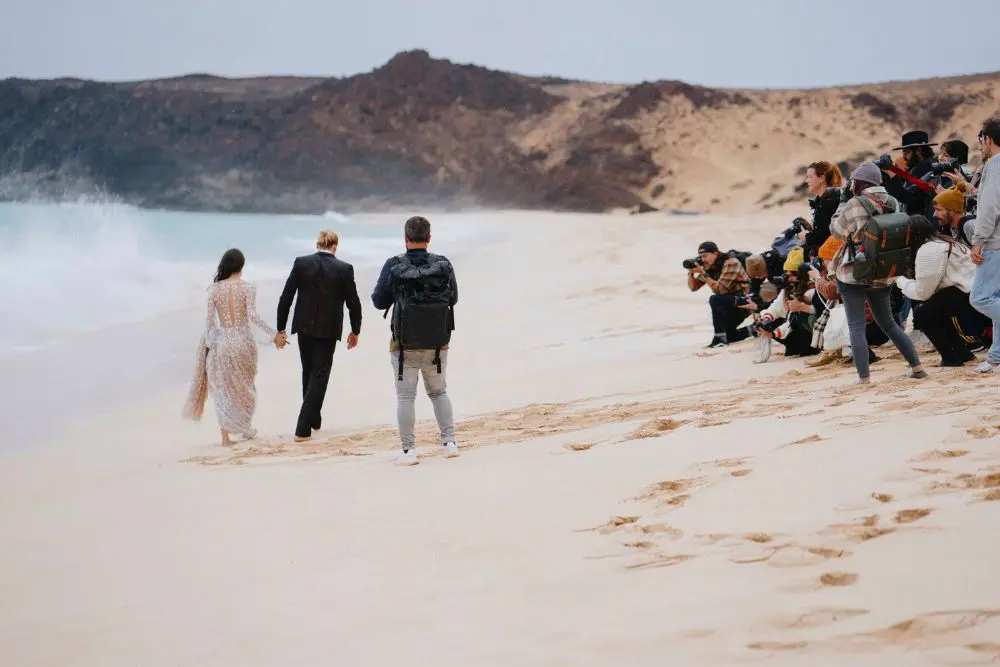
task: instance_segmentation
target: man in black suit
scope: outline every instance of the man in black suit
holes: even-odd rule
[[[349,312],[351,331],[347,338],[347,350],[357,345],[362,319],[362,309],[355,282],[353,266],[334,257],[340,239],[335,232],[324,230],[319,233],[316,253],[296,258],[279,300],[277,318],[277,326],[282,337],[280,343],[282,347],[287,341],[285,329],[293,298],[297,295],[290,334],[298,334],[302,373],[303,400],[295,432],[295,440],[299,442],[310,439],[313,431],[321,428],[321,412],[330,375],[336,343],[342,338],[345,304]]]

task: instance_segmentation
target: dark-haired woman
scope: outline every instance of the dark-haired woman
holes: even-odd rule
[[[255,325],[267,334],[278,348],[283,347],[284,339],[276,330],[265,323],[256,310],[256,286],[241,280],[245,259],[239,249],[230,249],[222,256],[213,284],[209,286],[205,330],[199,342],[195,376],[182,413],[185,418],[200,421],[208,393],[212,395],[220,428],[223,446],[232,446],[231,433],[239,434],[248,439],[255,437],[256,433],[252,426],[256,400],[255,383],[258,355],[256,344],[250,324]]]
[[[914,322],[925,334],[940,354],[942,367],[959,367],[975,358],[954,323],[965,317],[970,309],[969,296],[975,276],[975,268],[969,248],[948,235],[941,234],[935,224],[922,215],[912,215],[910,221],[913,235],[911,247],[915,253],[914,279],[901,277],[895,282],[905,296],[915,302]]]

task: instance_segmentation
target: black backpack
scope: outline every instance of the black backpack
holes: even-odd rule
[[[853,278],[860,283],[900,276],[907,276],[912,273],[913,263],[913,253],[911,247],[912,232],[908,213],[893,211],[879,214],[874,203],[865,196],[858,196],[859,201],[871,217],[860,230],[860,238],[857,242],[849,238],[848,243],[851,254]]]
[[[446,258],[428,253],[426,262],[415,263],[405,254],[398,256],[399,262],[390,268],[390,277],[396,294],[393,306],[392,333],[399,346],[398,379],[402,381],[404,349],[434,349],[438,374],[442,371],[440,355],[441,348],[448,344],[453,329],[451,265]],[[387,308],[384,317],[389,313]]]

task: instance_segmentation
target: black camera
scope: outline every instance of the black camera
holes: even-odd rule
[[[887,171],[894,166],[893,160],[889,154],[883,154],[878,158],[872,162],[881,169]]]
[[[744,295],[734,295],[734,302],[736,306],[741,306],[748,305],[751,301],[751,297]]]
[[[687,259],[683,260],[682,265],[684,269],[689,270],[693,269],[696,266],[702,266],[702,260],[698,257]]]
[[[758,320],[755,325],[758,330],[762,330],[768,333],[773,334],[775,330],[780,326],[782,322],[774,319],[767,318]]]
[[[785,275],[779,275],[770,278],[770,282],[778,289],[784,289],[787,285],[789,281]]]
[[[956,172],[960,169],[961,165],[958,160],[952,160],[947,162],[933,162],[930,166],[932,172],[937,175],[941,175],[947,172]]]
[[[797,217],[792,221],[792,225],[783,232],[784,239],[789,239],[801,233],[804,229],[811,231],[812,227],[810,223],[805,218]]]
[[[846,203],[853,198],[853,186],[852,181],[850,178],[846,180],[845,185],[841,188],[840,197],[840,203]]]

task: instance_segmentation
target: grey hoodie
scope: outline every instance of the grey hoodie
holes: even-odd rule
[[[977,191],[978,200],[974,234],[971,240],[974,245],[982,245],[983,250],[991,251],[1000,250],[1000,225],[997,220],[1000,216],[1000,153],[990,158],[983,168],[980,182]]]

